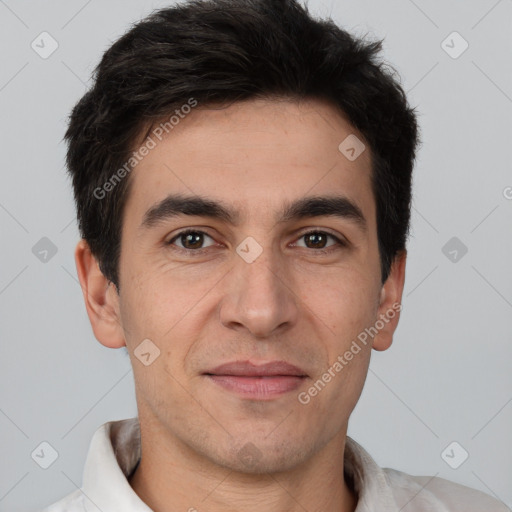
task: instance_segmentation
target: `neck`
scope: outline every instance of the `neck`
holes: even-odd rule
[[[340,433],[304,464],[290,470],[276,473],[253,474],[235,472],[197,454],[187,454],[188,447],[180,446],[177,439],[167,439],[163,443],[159,433],[144,429],[141,424],[141,451],[144,455],[135,471],[128,480],[136,495],[155,512],[168,512],[179,511],[200,512],[204,510],[211,512],[284,512],[320,511],[325,512],[354,512],[357,505],[357,496],[344,477],[344,454],[346,438],[346,430]],[[158,444],[153,441],[159,439]]]

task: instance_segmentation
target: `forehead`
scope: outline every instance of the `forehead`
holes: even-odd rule
[[[371,154],[360,133],[328,103],[312,99],[300,103],[290,100],[251,100],[235,103],[228,107],[203,107],[199,105],[166,130],[150,131],[149,137],[140,143],[152,147],[130,173],[131,187],[125,207],[125,217],[143,218],[148,209],[172,193],[195,195],[233,205],[243,219],[252,215],[260,216],[261,222],[273,212],[282,212],[282,206],[307,196],[344,195],[363,210],[370,224],[374,214],[374,204],[371,186]]]

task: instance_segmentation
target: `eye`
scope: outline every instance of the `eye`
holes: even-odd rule
[[[171,239],[167,243],[167,245],[175,245],[175,242],[180,242],[176,244],[178,248],[185,250],[189,250],[196,251],[204,248],[209,246],[203,246],[205,237],[213,241],[213,239],[203,231],[197,230],[188,229],[181,232],[176,235]]]
[[[327,232],[318,230],[316,231],[310,231],[301,235],[298,241],[304,240],[305,245],[301,247],[304,247],[311,249],[315,249],[326,252],[325,249],[329,249],[333,245],[345,246],[346,244],[339,238]],[[334,243],[330,245],[327,245],[328,239],[334,240]],[[295,245],[299,245],[297,241]]]
[[[317,252],[322,253],[326,253],[336,249],[348,245],[342,240],[333,234],[320,230],[314,230],[302,234],[293,245],[309,249],[313,249]],[[180,250],[199,253],[211,246],[215,245],[213,238],[203,231],[195,229],[187,229],[178,233],[165,244],[173,246]],[[211,244],[205,245],[205,238],[210,240]],[[299,244],[304,240],[304,245]],[[329,245],[329,239],[333,242]]]

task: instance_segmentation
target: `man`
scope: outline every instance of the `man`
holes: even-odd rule
[[[371,351],[388,349],[398,322],[405,275],[406,243],[410,215],[411,175],[419,138],[415,115],[398,83],[375,59],[382,42],[363,43],[328,21],[313,20],[308,11],[293,0],[201,0],[158,11],[132,28],[107,51],[97,69],[94,86],[73,109],[66,137],[69,145],[67,161],[73,184],[82,238],[74,254],[88,314],[96,338],[108,348],[128,347],[134,374],[139,417],[103,424],[92,439],[81,488],[45,510],[50,511],[207,511],[282,512],[499,511],[507,509],[488,495],[439,478],[420,477],[378,467],[367,452],[347,435],[348,420],[360,396],[367,374]]]

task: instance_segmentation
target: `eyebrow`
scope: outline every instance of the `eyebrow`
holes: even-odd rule
[[[143,230],[149,229],[171,218],[182,215],[205,217],[222,221],[234,225],[238,225],[240,221],[240,212],[233,209],[222,202],[199,196],[187,196],[179,194],[171,194],[148,209],[144,215],[143,220],[138,229]],[[282,223],[323,216],[330,216],[348,220],[353,222],[363,231],[367,231],[367,222],[360,208],[353,202],[345,196],[314,196],[301,198],[295,201],[286,203],[277,220],[278,223]]]

